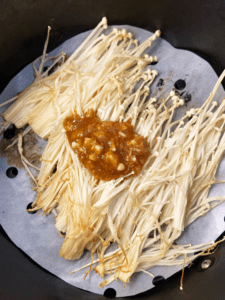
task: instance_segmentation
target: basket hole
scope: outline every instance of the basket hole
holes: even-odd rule
[[[18,171],[17,168],[13,167],[9,167],[11,168],[8,168],[6,172],[6,176],[9,178],[14,178],[18,175]]]
[[[178,90],[182,90],[186,87],[186,83],[185,80],[181,79],[180,79],[175,82],[174,87]]]
[[[158,286],[162,284],[165,280],[165,278],[164,277],[159,275],[159,276],[154,277],[152,281],[152,282],[154,286]]]
[[[3,135],[4,138],[7,139],[11,139],[15,136],[16,128],[14,124],[13,124],[6,130],[5,131]]]
[[[111,288],[109,288],[104,291],[104,295],[107,299],[108,298],[112,299],[116,297],[116,293],[115,289]]]
[[[34,203],[30,202],[27,206],[27,208],[26,208],[28,213],[30,214],[34,214],[38,211],[37,210],[31,211],[28,210],[33,208],[32,205]]]

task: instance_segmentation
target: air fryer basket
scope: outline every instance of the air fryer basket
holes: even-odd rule
[[[52,28],[48,51],[50,51],[72,36],[93,28],[103,16],[107,16],[109,24],[127,24],[153,31],[157,29],[162,29],[162,37],[172,44],[176,48],[191,50],[209,62],[219,76],[225,66],[225,1],[199,0],[195,1],[163,0],[104,1],[100,0],[25,0],[21,1],[15,0],[0,0],[0,94],[8,83],[20,70],[37,57],[41,55],[46,35],[46,29],[49,24]],[[117,292],[109,289],[104,296],[94,294],[75,288],[41,268],[11,242],[1,226],[0,229],[0,299],[27,299],[31,300],[44,299],[100,299],[113,298]],[[194,299],[224,299],[225,291],[224,279],[225,275],[225,242],[222,242],[213,254],[198,258],[191,267],[185,269],[184,282],[184,291],[179,290],[181,271],[165,281],[160,278],[155,283],[155,288],[144,293],[125,299]],[[207,259],[211,262],[210,267],[205,269],[202,267]]]

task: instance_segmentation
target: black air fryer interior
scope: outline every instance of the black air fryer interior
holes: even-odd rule
[[[0,0],[0,93],[10,80],[26,65],[42,54],[43,47],[46,36],[46,29],[49,24],[52,28],[48,51],[52,50],[67,39],[77,34],[95,27],[102,17],[106,15],[109,24],[127,24],[153,31],[157,29],[162,29],[162,37],[171,43],[174,47],[191,50],[209,62],[219,76],[225,67],[225,0],[216,1],[206,0],[188,1],[170,0],[136,0],[130,1],[100,0]],[[94,294],[80,290],[64,282],[40,267],[12,243],[0,226],[0,299],[6,300],[17,299],[41,300],[54,299],[61,300],[68,299],[106,299],[115,296],[116,291],[108,290],[104,296]],[[178,300],[188,299],[221,300],[225,298],[225,241],[217,247],[216,251],[208,257],[200,257],[189,269],[185,268],[184,283],[184,291],[179,290],[181,272],[166,280],[155,280],[155,288],[142,294],[122,299],[170,299]],[[201,270],[201,263],[208,258],[214,263],[209,269]]]

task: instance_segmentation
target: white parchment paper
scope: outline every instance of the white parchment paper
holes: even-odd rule
[[[132,276],[128,285],[124,288],[122,282],[115,282],[106,287],[99,289],[98,286],[102,281],[99,275],[92,271],[84,281],[84,270],[72,275],[69,273],[85,264],[91,260],[86,258],[90,255],[87,251],[79,261],[67,261],[57,255],[64,239],[58,233],[54,225],[54,219],[52,214],[46,217],[39,213],[32,215],[26,212],[27,204],[34,201],[36,193],[31,190],[30,181],[24,169],[19,171],[17,177],[11,179],[6,176],[7,164],[4,158],[0,158],[0,222],[6,232],[13,242],[35,261],[40,265],[63,280],[79,288],[101,294],[109,287],[115,288],[117,296],[127,296],[137,294],[153,287],[152,279],[149,275],[142,273],[137,273]],[[160,37],[146,53],[158,56],[159,62],[150,68],[157,70],[159,74],[151,89],[151,96],[162,97],[170,91],[178,79],[183,79],[186,83],[183,96],[187,93],[191,94],[192,100],[177,111],[176,118],[183,116],[185,111],[193,107],[199,107],[208,97],[218,78],[214,71],[208,63],[196,55],[188,51],[176,49]],[[178,241],[179,244],[197,244],[215,240],[225,229],[225,203],[215,208],[204,217],[198,219],[186,229]],[[32,65],[30,64],[14,77],[0,96],[0,103],[14,96],[34,81]],[[55,55],[62,51],[71,54],[84,40],[90,32],[86,32],[72,38],[49,54]],[[155,276],[160,275],[167,278],[182,268],[182,266],[175,267],[155,267],[150,270]],[[141,43],[153,33],[131,26],[115,26],[122,29],[126,27]],[[225,196],[225,184],[214,185],[209,195]],[[225,159],[223,159],[217,173],[217,179],[225,179]],[[225,95],[221,85],[215,97],[215,101],[221,101]],[[157,86],[159,79],[163,79],[164,83],[161,87]],[[0,113],[4,111],[6,107],[0,109]]]

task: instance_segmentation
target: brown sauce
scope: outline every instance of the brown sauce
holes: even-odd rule
[[[131,124],[131,120],[124,122],[102,121],[91,108],[82,117],[77,114],[67,117],[64,122],[64,125],[69,143],[75,153],[77,153],[79,159],[96,179],[108,181],[113,179],[117,179],[133,172],[133,176],[138,174],[147,160],[150,154],[150,149],[149,144],[145,138],[135,133],[134,128]]]

